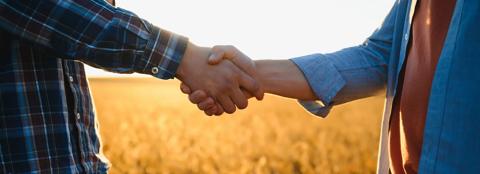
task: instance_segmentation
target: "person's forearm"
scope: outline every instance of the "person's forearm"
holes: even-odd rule
[[[267,93],[303,100],[316,100],[317,98],[313,91],[310,87],[302,72],[298,68],[292,61],[288,60],[259,60],[255,62],[257,70],[261,83],[264,87]]]
[[[183,56],[185,48],[188,42],[187,38],[157,27],[134,14],[123,9],[116,8],[103,1],[93,1],[77,0],[65,1],[59,0],[35,1],[2,0],[0,4],[1,17],[0,18],[0,29],[25,40],[29,40],[32,45],[40,46],[55,54],[54,58],[77,60],[95,67],[114,72],[123,73],[136,73],[148,74],[161,79],[171,79]]]

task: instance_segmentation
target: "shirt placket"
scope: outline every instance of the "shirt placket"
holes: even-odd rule
[[[73,111],[74,112],[69,115],[73,114],[75,126],[76,131],[71,131],[78,133],[75,135],[71,134],[76,140],[76,144],[74,144],[77,148],[77,153],[76,157],[80,164],[78,164],[83,170],[80,171],[87,171],[88,167],[86,164],[85,158],[83,155],[86,151],[83,145],[87,142],[84,140],[83,135],[85,130],[83,121],[82,116],[81,101],[80,103],[81,98],[78,90],[81,88],[75,88],[78,84],[78,80],[76,80],[76,76],[77,70],[75,69],[74,62],[70,60],[63,60],[64,67],[64,72],[66,77],[68,77],[68,88],[65,90],[70,90],[72,95],[71,95],[73,103]]]
[[[405,59],[407,48],[410,38],[411,23],[415,12],[415,8],[418,0],[411,0],[408,5],[408,11],[403,31],[403,36],[401,46],[401,50],[400,54],[398,58],[398,65],[394,77],[396,80],[393,86],[388,90],[392,90],[392,97],[387,98],[386,104],[382,121],[379,153],[378,160],[377,173],[382,174],[389,173],[389,153],[388,144],[389,138],[388,136],[390,124],[390,119],[392,112],[393,101],[396,95],[397,91],[398,78],[401,70],[403,66],[403,63]]]

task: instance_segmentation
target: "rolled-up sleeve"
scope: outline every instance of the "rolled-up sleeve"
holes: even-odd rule
[[[374,32],[362,45],[348,48],[329,54],[314,54],[291,59],[303,73],[310,86],[317,97],[319,101],[299,101],[311,113],[322,117],[326,117],[333,106],[358,99],[368,97],[376,94],[385,88],[387,80],[387,70],[392,46],[394,27],[394,23],[397,12],[397,8],[395,4],[394,6],[384,21],[381,27]]]
[[[303,73],[312,89],[322,103],[314,101],[300,101],[300,105],[301,104],[310,112],[316,115],[324,117],[328,114],[331,107],[330,103],[340,90],[342,89],[346,82],[338,71],[332,63],[321,54],[310,55],[291,59],[298,67]]]

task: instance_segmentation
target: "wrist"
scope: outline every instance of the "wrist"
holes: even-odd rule
[[[195,53],[198,48],[196,45],[190,42],[189,42],[186,47],[186,49],[184,55],[176,72],[175,77],[181,80],[184,79],[187,69],[188,69],[187,64],[193,60]]]
[[[255,62],[255,64],[256,68],[259,82],[260,84],[264,89],[265,93],[271,93],[274,91],[274,87],[275,85],[271,83],[274,82],[275,74],[277,74],[272,67],[271,62],[270,62],[267,60],[258,60],[253,62]]]
[[[192,70],[197,67],[199,63],[203,63],[207,64],[207,61],[209,54],[210,56],[211,48],[203,47],[198,46],[190,42],[189,42],[186,47],[185,53],[183,58],[176,72],[175,77],[182,81],[183,81],[188,74],[193,74]]]
[[[308,85],[304,85],[304,81],[303,76],[298,70],[295,64],[289,60],[259,60],[255,62],[260,82],[263,86],[266,93],[274,94],[279,95],[290,97],[292,96],[290,92],[293,91],[301,91],[305,89],[301,87],[306,86],[308,89]]]

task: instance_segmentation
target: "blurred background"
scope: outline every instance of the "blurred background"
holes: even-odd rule
[[[229,116],[215,117],[207,117],[194,106],[189,103],[187,97],[178,90],[179,82],[175,80],[164,81],[143,75],[118,75],[88,67],[87,71],[100,124],[104,153],[112,163],[111,173],[230,173],[234,174],[319,173],[375,173],[380,122],[384,101],[383,96],[373,97],[335,107],[327,119],[318,118],[309,114],[293,100],[269,95],[261,103],[250,99],[249,108]],[[360,44],[379,26],[393,4],[393,0],[248,0],[205,0],[201,1],[183,0],[153,1],[143,0],[117,0],[117,6],[131,11],[160,27],[189,37],[192,42],[204,46],[223,44],[235,45],[253,59],[285,59],[315,53],[325,53]]]
[[[336,51],[340,49],[361,44],[373,31],[380,26],[384,18],[392,7],[394,0],[196,0],[163,0],[159,1],[145,0],[116,0],[117,6],[128,10],[160,27],[188,37],[194,43],[203,46],[212,46],[220,44],[234,45],[253,59],[285,59],[315,53],[326,53]],[[89,75],[96,76],[111,76],[115,74],[89,68]]]

